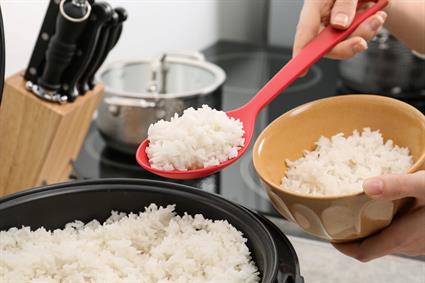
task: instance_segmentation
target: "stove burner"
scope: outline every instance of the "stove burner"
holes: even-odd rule
[[[400,100],[409,104],[413,106],[423,113],[425,114],[425,90],[419,90],[414,92],[401,92],[387,91],[373,92],[370,94],[380,95],[389,97]],[[350,94],[355,93],[359,93],[359,92],[349,87],[340,79],[337,86],[339,95]]]
[[[269,198],[266,192],[257,176],[257,174],[254,167],[252,159],[252,150],[248,150],[250,151],[246,152],[242,159],[240,167],[240,171],[242,179],[248,187],[250,189],[265,200],[269,201]]]
[[[266,84],[269,78],[280,70],[292,57],[287,54],[274,52],[258,51],[256,52],[240,52],[221,54],[223,55],[210,56],[209,59],[223,68],[227,74],[226,89],[232,92],[242,92],[256,93],[260,88]],[[304,90],[310,88],[320,82],[323,75],[321,69],[314,65],[310,70],[307,75],[299,79],[285,90],[285,92],[295,92]]]
[[[135,157],[108,147],[93,123],[90,129],[82,148],[80,155],[73,164],[73,172],[70,179],[116,178],[131,178],[157,180],[177,183],[199,188],[212,193],[220,193],[220,174],[218,173],[202,179],[181,181],[168,179],[157,176],[145,170],[138,165]]]
[[[107,146],[103,139],[97,130],[93,130],[88,136],[84,145],[86,150],[94,159],[99,160],[104,164],[127,170],[135,170],[139,171],[143,169],[137,164],[134,156],[118,151]]]

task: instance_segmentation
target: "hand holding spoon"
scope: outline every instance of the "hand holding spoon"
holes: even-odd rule
[[[237,160],[245,153],[249,146],[253,135],[256,117],[258,113],[302,74],[302,73],[316,62],[337,44],[346,38],[365,20],[383,8],[388,4],[388,0],[378,0],[373,6],[362,12],[357,13],[350,27],[344,30],[338,30],[328,26],[321,31],[319,35],[304,47],[297,56],[293,57],[248,103],[237,109],[226,112],[228,116],[239,120],[243,123],[245,143],[243,147],[238,151],[238,155],[234,158],[228,160],[216,166],[207,167],[199,169],[183,171],[167,171],[156,169],[151,167],[146,153],[146,149],[149,144],[149,140],[144,140],[139,147],[136,153],[136,158],[139,164],[145,169],[157,175],[173,179],[194,179],[204,177],[222,169],[228,166]]]

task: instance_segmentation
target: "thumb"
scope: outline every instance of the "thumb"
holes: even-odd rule
[[[387,175],[366,179],[363,183],[363,187],[364,191],[369,197],[374,198],[393,200],[408,197],[425,198],[425,171],[420,171],[412,174],[398,175]]]

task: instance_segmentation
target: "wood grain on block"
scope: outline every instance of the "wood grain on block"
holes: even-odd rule
[[[76,158],[86,135],[94,112],[103,93],[103,87],[99,85],[92,91],[83,96],[77,98],[75,102],[61,105],[42,100],[26,90],[25,81],[20,73],[6,80],[2,103],[0,109],[0,195],[8,194],[41,185],[43,182],[52,183],[67,181],[71,170],[70,161]]]

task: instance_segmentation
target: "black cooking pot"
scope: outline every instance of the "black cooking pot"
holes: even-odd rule
[[[100,180],[84,181],[53,185],[27,191],[4,197],[0,199],[0,230],[4,230],[14,227],[29,226],[34,229],[44,226],[47,229],[63,228],[66,223],[76,220],[87,222],[93,219],[104,221],[109,217],[112,210],[127,212],[138,212],[151,203],[164,206],[170,204],[176,204],[176,211],[179,215],[186,212],[192,215],[199,213],[210,219],[225,219],[243,233],[248,240],[247,245],[260,272],[263,283],[281,282],[302,283],[303,279],[300,274],[297,256],[291,244],[276,226],[263,217],[252,212],[219,196],[186,186],[170,183],[156,181],[135,179],[102,179]]]
[[[383,28],[369,44],[367,50],[348,60],[341,61],[339,65],[340,73],[343,82],[345,86],[360,93],[382,93],[393,96],[397,98],[410,98],[411,94],[407,95],[405,93],[418,93],[416,98],[424,98],[418,94],[425,89],[425,60],[420,58],[416,55],[400,41],[393,36]]]

